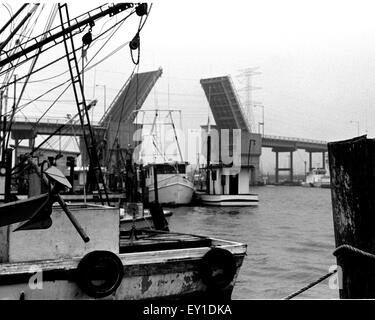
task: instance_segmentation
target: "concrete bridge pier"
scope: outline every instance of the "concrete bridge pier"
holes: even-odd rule
[[[279,148],[273,148],[272,151],[275,152],[275,157],[276,155],[275,162],[276,163],[275,170],[275,183],[279,183],[279,173],[283,171],[288,171],[289,173],[289,181],[292,182],[293,182],[294,177],[293,176],[293,153],[295,150],[295,148],[291,149]],[[289,152],[290,156],[289,167],[281,168],[279,166],[279,153],[283,153],[281,152]]]
[[[318,150],[320,151],[312,150],[307,150],[305,151],[309,153],[309,171],[312,171],[313,167],[312,162],[312,155],[313,153],[317,153],[321,152],[322,154],[322,166],[320,166],[324,169],[326,169],[326,152],[324,151]]]
[[[309,151],[309,170],[311,173],[312,169],[312,153],[313,152]]]

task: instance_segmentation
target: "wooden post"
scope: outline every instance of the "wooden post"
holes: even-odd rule
[[[362,136],[350,140],[328,143],[329,163],[331,178],[331,190],[336,248],[345,244],[375,255],[375,140]],[[336,255],[338,265],[342,271],[342,288],[340,288],[340,298],[347,299],[375,299],[375,260],[367,257],[360,253],[349,250],[340,250]]]
[[[208,134],[207,139],[207,162],[206,179],[206,193],[209,194],[210,194],[210,170],[211,152],[211,138],[210,134]]]

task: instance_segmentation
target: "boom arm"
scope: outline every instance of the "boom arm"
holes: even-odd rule
[[[35,44],[32,44],[11,55],[6,54],[6,58],[0,60],[0,68],[9,63],[11,63],[15,60],[23,56],[27,56],[27,54],[42,47],[43,46],[62,37],[66,34],[68,34],[75,30],[80,28],[88,24],[92,23],[96,20],[106,15],[113,16],[123,11],[133,7],[135,5],[132,3],[120,3],[109,7],[105,10],[102,10],[102,7],[100,7],[100,12],[92,16],[88,12],[88,18],[76,23],[65,29],[61,31],[54,34],[50,32],[50,36],[42,40],[38,41],[37,39],[39,36],[32,39],[27,42],[32,42]]]

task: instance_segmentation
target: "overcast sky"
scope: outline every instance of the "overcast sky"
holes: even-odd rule
[[[354,122],[359,121],[360,133],[367,131],[373,135],[375,128],[374,118],[375,50],[375,23],[373,19],[374,5],[369,1],[207,1],[195,4],[186,1],[173,4],[163,1],[154,5],[148,27],[144,33],[143,60],[145,65],[162,66],[165,71],[164,82],[169,77],[195,79],[229,74],[236,79],[242,68],[258,67],[262,74],[254,77],[253,84],[262,88],[253,92],[254,99],[265,105],[265,133],[320,139],[339,139],[357,134],[357,126]],[[187,94],[202,94],[202,90],[185,82],[181,90]],[[186,104],[191,103],[193,99],[186,99]]]
[[[184,128],[193,128],[207,122],[208,104],[198,81],[203,78],[226,75],[231,75],[240,95],[246,97],[244,78],[239,77],[242,69],[259,66],[260,75],[254,76],[253,85],[261,88],[252,92],[253,100],[264,105],[265,117],[265,134],[317,139],[330,141],[349,138],[356,135],[368,133],[370,137],[375,136],[375,21],[373,17],[375,6],[372,1],[264,1],[164,1],[154,1],[149,18],[141,34],[141,55],[140,72],[163,68],[163,75],[145,103],[145,108],[166,107],[182,110]],[[99,98],[96,115],[98,119],[104,107],[104,87],[94,87],[94,83],[106,86],[107,106],[130,74],[132,67],[128,47],[124,49],[97,68],[95,78],[93,70],[86,75],[87,96]],[[134,34],[134,27],[123,26],[121,35],[108,48],[114,48]],[[80,13],[90,10],[97,2],[70,3],[71,11]],[[300,151],[294,162],[301,168],[306,155]],[[261,122],[261,109],[254,109],[254,123]],[[263,165],[272,172],[274,164],[270,161]],[[67,114],[65,110],[54,110],[56,115]],[[12,2],[13,11],[18,6]]]

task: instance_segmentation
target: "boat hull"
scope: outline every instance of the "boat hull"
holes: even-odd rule
[[[197,198],[200,203],[204,205],[213,206],[257,206],[259,202],[258,194],[248,194],[226,195],[212,195],[204,193],[197,193]]]
[[[199,266],[203,256],[211,249],[207,247],[172,250],[118,254],[123,265],[124,275],[120,285],[115,292],[102,299],[127,300],[170,299],[180,299],[200,297],[210,298],[212,294],[225,298],[230,298],[231,293],[246,252],[246,245],[238,243],[220,240],[222,245],[218,246],[232,252],[236,265],[236,273],[231,283],[221,290],[213,292],[200,280]],[[49,299],[94,299],[80,289],[74,279],[74,277],[80,258],[23,263],[8,263],[0,264],[0,299],[27,299],[38,300]],[[40,269],[40,284],[39,289],[33,278]]]
[[[179,175],[175,175],[158,181],[158,199],[159,203],[163,204],[174,205],[185,205],[191,203],[194,190],[194,186],[192,182],[185,178]],[[155,194],[153,185],[149,185],[149,201],[154,203],[155,199]]]

